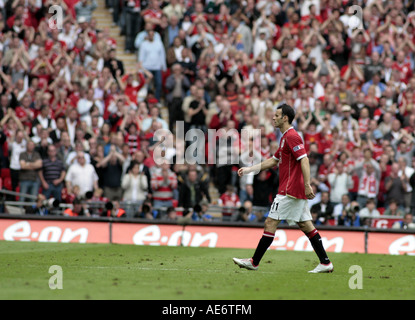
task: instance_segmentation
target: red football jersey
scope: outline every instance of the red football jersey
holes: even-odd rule
[[[283,195],[288,195],[298,199],[307,199],[305,195],[304,179],[303,178],[300,160],[307,156],[303,141],[297,132],[291,127],[285,132],[281,138],[279,147],[277,151],[274,155],[275,159],[279,160],[279,187],[278,194]]]

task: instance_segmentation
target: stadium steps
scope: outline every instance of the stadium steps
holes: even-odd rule
[[[96,19],[97,23],[97,27],[100,29],[109,29],[109,33],[111,37],[115,39],[117,43],[116,52],[116,57],[121,60],[124,64],[125,73],[135,70],[137,62],[137,53],[129,53],[125,52],[125,36],[121,36],[121,28],[113,22],[112,14],[109,9],[105,8],[105,0],[97,0],[98,8],[94,11],[92,16]],[[160,110],[162,118],[168,122],[168,112],[167,108],[163,105]]]
[[[136,65],[137,61],[137,55],[134,53],[125,53],[125,37],[121,35],[121,30],[119,26],[113,23],[112,14],[105,6],[105,0],[97,0],[98,8],[93,11],[92,17],[96,19],[97,23],[97,27],[100,29],[108,29],[110,36],[116,40],[117,46],[116,48],[117,52],[116,57],[122,61],[123,61],[125,70],[127,72],[134,69]]]
[[[213,204],[217,204],[217,202],[220,196],[218,191],[213,182],[212,181],[209,185],[208,191],[211,198],[212,205]]]
[[[113,23],[112,13],[105,7],[105,0],[97,0],[98,8],[93,11],[92,17],[96,19],[98,29],[108,29],[110,36],[116,40],[117,46],[116,48],[117,52],[116,57],[124,63],[125,73],[135,69],[137,61],[137,57],[136,53],[129,53],[125,52],[125,37],[121,35],[121,30],[119,26]],[[219,194],[212,182],[209,187],[209,193],[214,204],[217,203],[218,197],[219,199]],[[167,121],[168,121],[168,110],[162,102],[162,106],[160,110],[161,117]]]

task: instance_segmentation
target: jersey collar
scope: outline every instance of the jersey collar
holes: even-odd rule
[[[292,126],[290,127],[283,133],[282,137],[290,130],[294,128]]]

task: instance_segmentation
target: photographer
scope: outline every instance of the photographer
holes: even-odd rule
[[[42,215],[40,216],[48,215],[49,213],[49,211],[45,205],[46,197],[42,194],[38,194],[36,201],[36,204],[29,208],[28,208],[26,213],[29,214]]]
[[[124,209],[120,207],[120,205],[119,201],[114,201],[112,202],[107,202],[105,206],[106,212],[103,216],[110,217],[122,218],[126,217],[126,213]]]
[[[75,198],[75,199],[72,204],[73,204],[72,208],[68,208],[64,210],[63,215],[66,216],[72,217],[85,216],[89,217],[90,215],[89,211],[85,203],[82,202],[79,198]]]
[[[355,201],[354,201],[350,203],[350,206],[344,208],[342,211],[341,215],[339,216],[337,221],[339,226],[360,227],[361,225],[361,220],[359,214],[360,209],[359,204]]]

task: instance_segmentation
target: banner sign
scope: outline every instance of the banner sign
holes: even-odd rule
[[[144,245],[158,245],[202,247],[239,248],[254,249],[262,235],[264,229],[260,228],[193,226],[186,226],[183,232],[182,227],[173,225],[113,224],[112,241],[116,243]],[[353,252],[364,253],[365,246],[364,236],[364,232],[332,231],[325,230],[320,232],[327,251],[338,252]],[[307,237],[300,230],[290,229],[279,229],[276,233],[274,241],[269,249],[282,250],[311,251],[313,250]]]
[[[262,235],[263,228],[221,226],[189,225],[184,227],[179,225],[132,223],[78,221],[59,220],[0,219],[0,240],[15,241],[27,241],[71,243],[108,243],[146,245],[155,245],[222,248],[239,248],[254,249]],[[415,255],[415,235],[400,233],[368,232],[368,238],[365,231],[319,230],[323,243],[328,252],[365,253],[367,248],[367,253],[392,254],[404,254]],[[312,247],[306,236],[299,229],[278,229],[273,242],[269,250],[313,251]]]
[[[31,220],[9,219],[0,219],[0,240],[17,241],[59,242],[63,243],[67,243],[71,242],[76,243],[108,243],[110,239],[108,223],[98,222],[67,221],[49,220]]]

